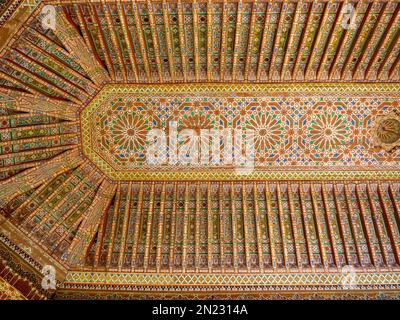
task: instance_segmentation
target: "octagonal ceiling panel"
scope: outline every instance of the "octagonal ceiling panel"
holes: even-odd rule
[[[364,179],[378,176],[382,178],[398,178],[399,150],[388,153],[378,147],[372,133],[378,118],[397,109],[399,97],[398,84],[304,85],[259,85],[193,84],[186,85],[151,86],[147,85],[109,85],[103,88],[81,112],[82,147],[85,155],[109,177],[116,180],[208,180],[212,179],[225,180],[262,179],[295,180]],[[152,163],[148,153],[155,143],[152,136],[152,130],[157,130],[162,143],[158,152],[166,157]],[[235,162],[238,156],[233,151],[233,145],[254,158],[244,163]],[[192,137],[187,137],[184,130],[191,130]],[[237,143],[237,133],[244,138]],[[191,161],[186,160],[186,156],[192,156]],[[395,140],[400,138],[395,132]],[[240,175],[239,168],[244,169]]]

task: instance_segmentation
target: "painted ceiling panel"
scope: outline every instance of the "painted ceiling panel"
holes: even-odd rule
[[[354,268],[362,281],[358,293],[375,295],[375,290],[400,292],[400,207],[399,171],[400,117],[398,112],[400,88],[400,1],[242,1],[238,0],[194,1],[189,0],[145,1],[48,0],[44,1],[4,1],[0,6],[0,59],[0,237],[2,245],[30,243],[22,252],[30,251],[34,261],[48,259],[68,276],[60,284],[61,298],[84,294],[86,288],[97,288],[102,283],[122,292],[145,290],[170,293],[174,291],[213,292],[222,286],[235,295],[247,284],[249,291],[298,291],[304,288],[321,292],[320,286],[342,291],[340,273],[346,265]],[[153,128],[166,130],[171,120],[177,120],[179,130],[210,128],[255,129],[255,175],[237,175],[230,164],[221,167],[166,165],[142,166],[145,133]],[[55,28],[46,28],[41,12],[46,4],[55,10]],[[349,19],[349,7],[355,10],[354,22]],[[0,280],[9,271],[0,268]]]

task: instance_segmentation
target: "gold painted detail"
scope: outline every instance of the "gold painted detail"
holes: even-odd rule
[[[240,286],[244,285],[281,286],[339,286],[343,285],[343,281],[346,274],[337,272],[335,273],[318,272],[312,273],[276,273],[254,274],[203,274],[153,273],[120,273],[88,272],[72,271],[67,274],[64,285],[67,286],[73,284],[91,284],[93,285],[98,283],[134,285],[163,285],[167,286],[171,285],[199,285],[203,286],[208,285]],[[354,274],[356,285],[397,285],[400,281],[400,273],[396,272],[390,272],[368,273],[363,272]]]
[[[396,108],[400,90],[399,84],[323,84],[192,84],[154,85],[106,85],[81,112],[81,126],[83,153],[113,180],[163,180],[167,179],[204,180],[214,179],[229,180],[251,180],[255,179],[298,180],[393,179],[400,176],[398,169],[400,155],[386,157],[378,152],[370,142],[371,120]],[[188,128],[200,135],[202,129],[232,130],[240,130],[244,133],[250,129],[254,131],[254,166],[244,172],[237,171],[234,162],[219,164],[210,162],[193,164],[171,163],[168,158],[161,164],[151,164],[147,161],[148,133],[153,129],[160,129],[165,135],[166,147],[171,142],[171,122],[177,123],[177,132]],[[198,160],[202,150],[198,150]]]
[[[399,114],[395,112],[392,112],[388,114],[378,118],[372,132],[373,138],[376,145],[382,147],[384,150],[389,151],[398,146],[400,146],[400,118]]]

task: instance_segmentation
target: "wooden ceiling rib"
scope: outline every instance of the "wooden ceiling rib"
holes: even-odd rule
[[[399,11],[400,7],[398,4],[393,14],[391,16],[389,23],[388,23],[384,33],[380,39],[379,42],[374,51],[371,61],[368,65],[365,72],[366,73],[366,77],[369,78],[373,76],[371,74],[370,76],[371,68],[377,64],[382,61],[382,50],[384,54],[385,52],[385,47],[386,47],[390,37],[390,31],[392,27],[397,25],[397,31],[399,34],[399,28],[400,18]]]
[[[342,22],[345,17],[344,5],[350,3],[346,1],[239,1],[234,0],[216,1],[131,1],[102,1],[74,1],[62,2],[69,19],[74,22],[87,45],[107,69],[112,81],[138,83],[201,82],[230,82],[329,81],[375,81],[380,78],[389,81],[398,81],[399,52],[398,45],[400,32],[399,25],[399,1],[355,1],[356,28],[343,29]]]
[[[393,205],[398,197],[398,186],[393,184],[373,186],[369,184],[354,185],[346,183],[342,185],[314,184],[306,187],[293,184],[256,182],[252,183],[212,183],[208,182],[192,184],[186,183],[161,183],[119,184],[108,199],[99,210],[103,218],[95,224],[90,236],[96,239],[84,243],[84,247],[72,245],[69,251],[73,253],[70,261],[76,268],[92,270],[114,270],[136,272],[164,272],[173,270],[203,272],[218,270],[225,272],[261,272],[266,270],[289,269],[295,270],[328,266],[333,269],[348,264],[362,266],[365,270],[390,267],[397,268],[400,263],[400,252],[397,244],[398,238],[393,219]],[[363,228],[362,237],[358,236],[357,227]],[[228,216],[231,224],[220,223]],[[359,220],[354,220],[353,216],[358,216]]]

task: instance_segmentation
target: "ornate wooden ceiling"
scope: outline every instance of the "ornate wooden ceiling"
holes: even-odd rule
[[[305,287],[327,297],[342,288],[343,267],[352,265],[359,274],[359,291],[375,298],[381,290],[399,292],[400,240],[400,201],[398,136],[386,151],[374,144],[370,131],[377,126],[377,119],[389,113],[394,116],[399,104],[400,56],[400,1],[110,1],[50,0],[43,2],[8,2],[0,19],[0,31],[7,36],[1,39],[0,66],[0,241],[8,250],[20,252],[22,261],[31,255],[38,265],[51,264],[56,266],[60,288],[60,298],[85,295],[84,290],[101,287],[106,292],[131,290],[138,296],[143,289],[165,298],[180,290],[204,296],[222,287],[233,295],[245,292],[250,297],[271,295],[271,291],[297,292]],[[282,116],[290,138],[278,132],[272,140],[283,141],[287,148],[273,149],[264,138],[261,149],[273,150],[273,168],[283,172],[305,160],[301,172],[310,169],[311,173],[277,179],[273,176],[243,179],[223,179],[218,175],[195,181],[176,176],[173,181],[131,178],[115,182],[102,172],[83,151],[81,132],[93,129],[81,122],[81,113],[99,95],[106,84],[112,84],[118,94],[131,83],[155,113],[159,106],[155,101],[158,96],[173,104],[182,104],[182,98],[166,94],[173,84],[194,97],[185,102],[197,108],[213,96],[215,105],[224,100],[239,106],[230,116],[252,116],[249,123],[263,119],[261,126],[267,127],[265,112]],[[45,4],[53,4],[57,11],[56,28],[44,29],[40,12]],[[341,135],[332,140],[319,138],[316,149],[306,139],[328,126],[331,131],[338,127]],[[356,24],[344,29],[348,3],[355,6]],[[259,101],[247,91],[255,83],[263,89],[268,99]],[[296,138],[306,151],[299,156],[294,145],[287,141]],[[319,176],[314,169],[324,162],[330,163]],[[0,277],[9,276],[9,269],[0,269]],[[291,161],[284,169],[276,169],[286,164],[285,155]],[[237,94],[233,98],[226,93],[230,90]],[[343,117],[348,120],[349,126],[342,125]],[[226,124],[232,122],[226,111]],[[26,21],[21,12],[30,13]],[[14,249],[13,241],[23,248]],[[278,85],[285,89],[274,93]],[[340,142],[346,152],[335,145]],[[127,100],[139,99],[128,95]]]
[[[200,1],[196,2],[174,1],[166,2],[158,1],[117,2],[109,1],[90,4],[78,2],[65,7],[68,15],[92,47],[108,70],[112,80],[128,82],[169,82],[216,81],[229,82],[302,81],[353,81],[399,80],[399,7],[397,1],[360,1],[355,4],[356,21],[354,27],[345,30],[342,25],[345,21],[345,1],[325,1],[321,2],[301,1]]]
[[[121,2],[110,1],[62,1],[66,24],[75,31],[68,31],[71,38],[76,31],[93,59],[103,67],[108,81],[140,83],[201,82],[334,81],[399,81],[399,34],[400,18],[398,1],[356,1],[354,5],[356,17],[353,25],[343,28],[348,19],[346,1],[207,1],[190,2],[184,1]],[[63,53],[63,45],[51,30],[43,30],[38,20],[34,19],[3,58],[13,60],[7,62],[8,74],[14,70],[29,69],[33,76],[42,77],[53,73]],[[47,61],[32,61],[32,55],[41,57]],[[73,84],[77,79],[60,74]],[[72,64],[72,69],[79,72],[79,68]],[[40,65],[44,69],[39,76]],[[59,80],[53,74],[53,81]]]

